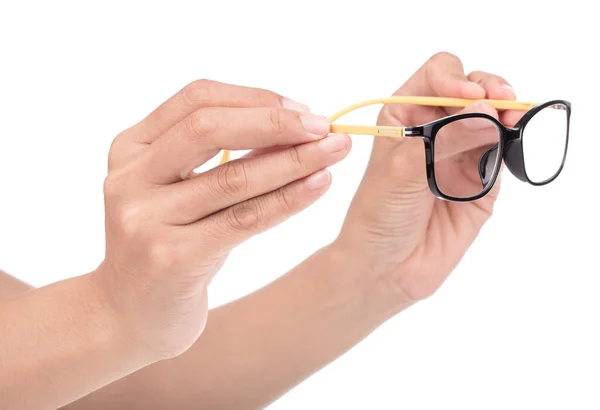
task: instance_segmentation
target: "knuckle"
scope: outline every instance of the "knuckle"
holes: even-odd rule
[[[286,150],[289,158],[289,160],[293,166],[294,167],[300,169],[304,167],[304,162],[300,153],[299,147],[297,146],[293,146]]]
[[[404,141],[401,143],[402,149],[395,150],[386,162],[387,166],[386,174],[394,178],[401,178],[403,181],[420,183],[426,181],[426,177],[424,168],[411,165],[416,163],[423,164],[425,163],[425,151],[422,144],[422,142],[415,140]]]
[[[230,212],[226,213],[227,217],[227,223],[231,229],[238,232],[241,231],[253,231],[258,229],[260,225],[259,211],[257,207],[249,204],[239,204],[232,207]]]
[[[124,132],[121,132],[115,137],[111,143],[109,150],[109,153],[111,153],[115,151],[118,151],[120,146],[121,141],[126,138]]]
[[[115,206],[114,218],[120,232],[121,232],[125,239],[138,239],[144,233],[144,225],[147,225],[143,215],[143,208],[139,205],[135,203],[121,203]]]
[[[441,51],[436,53],[431,57],[429,61],[433,63],[437,63],[445,61],[451,61],[460,62],[461,60],[455,55],[449,52],[445,51]]]
[[[291,188],[286,187],[278,190],[276,193],[278,205],[283,212],[287,214],[293,212],[296,208],[296,201]]]
[[[272,131],[277,134],[281,134],[285,132],[287,128],[282,110],[277,108],[269,108],[267,117]]]
[[[494,75],[496,79],[500,84],[504,84],[509,85],[509,82],[503,77],[498,75]]]
[[[492,80],[495,76],[485,71],[479,70],[477,70],[472,72],[467,76],[470,80],[475,82],[483,86],[487,85],[491,78]]]
[[[153,269],[151,270],[158,272],[163,272],[166,270],[172,271],[177,270],[183,265],[184,257],[179,247],[173,246],[167,241],[162,240],[149,244],[147,250],[149,264]]]
[[[413,118],[415,110],[410,107],[403,106],[395,104],[391,104],[387,105],[384,105],[379,114],[377,122],[378,125],[413,125],[415,122]]]
[[[215,82],[210,80],[203,79],[199,79],[192,82],[185,86],[182,93],[184,97],[191,105],[195,105],[211,100],[214,95]]]
[[[119,133],[113,140],[110,145],[108,156],[108,169],[112,169],[116,166],[121,155],[121,148],[123,140],[126,138],[124,133]]]
[[[105,179],[103,185],[103,190],[105,198],[109,201],[118,197],[121,193],[123,184],[121,179],[115,176],[114,173],[110,173]]]
[[[278,94],[269,90],[263,89],[256,89],[256,98],[258,106],[271,107],[276,107],[280,108],[283,104],[282,105],[283,98]]]
[[[483,71],[479,70],[474,70],[468,74],[468,77],[474,77],[479,78],[483,76],[487,75],[487,73]]]
[[[190,115],[190,121],[191,137],[195,139],[207,139],[211,137],[218,129],[218,125],[216,120],[213,114],[211,114],[205,110],[199,110]]]
[[[227,163],[217,167],[215,174],[215,185],[214,189],[220,193],[224,193],[229,196],[234,195],[239,195],[245,192],[248,188],[249,179],[246,167],[241,161],[236,163]]]

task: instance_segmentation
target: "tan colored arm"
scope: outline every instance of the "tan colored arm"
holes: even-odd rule
[[[384,104],[404,104],[430,106],[445,107],[465,107],[478,102],[484,102],[499,110],[518,110],[527,111],[539,103],[521,102],[506,100],[480,99],[476,100],[456,98],[434,97],[412,96],[393,96],[388,97],[364,101],[350,106],[338,112],[329,118],[330,122],[333,123],[343,116],[357,109],[373,105]]]
[[[183,410],[258,409],[265,407],[306,378],[348,350],[388,319],[407,306],[405,298],[383,279],[377,279],[367,271],[361,271],[347,253],[328,247],[316,253],[286,275],[256,292],[236,301],[212,310],[205,330],[198,340],[187,352],[176,358],[154,364],[106,387],[68,406],[66,410],[142,409],[146,410],[175,409]]]
[[[364,107],[381,104],[405,104],[444,107],[465,107],[478,102],[485,102],[498,110],[514,110],[525,111],[529,110],[538,104],[534,102],[520,102],[508,100],[481,99],[477,100],[455,98],[417,96],[392,96],[364,101],[350,106],[329,117],[329,121],[331,125],[331,132],[335,133],[337,132],[349,134],[360,135],[395,137],[403,137],[403,128],[399,127],[371,126],[339,124],[334,124],[338,119],[351,112]],[[227,163],[231,158],[230,151],[224,150],[219,164]]]
[[[0,408],[28,410],[56,408],[79,398],[146,365],[149,361],[140,355],[139,349],[121,335],[117,320],[91,275],[87,274],[37,289],[23,292],[21,288],[13,289],[15,293],[4,293],[9,296],[0,303]],[[13,280],[2,274],[2,285]]]
[[[2,271],[0,271],[0,303],[11,298],[34,288],[25,283],[9,275]]]
[[[404,127],[384,126],[368,126],[354,125],[332,124],[331,127],[331,133],[342,133],[349,134],[381,136],[394,137],[404,137]]]

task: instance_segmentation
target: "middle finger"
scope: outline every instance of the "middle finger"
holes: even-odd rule
[[[326,117],[279,108],[266,107],[264,108],[206,108],[198,110],[170,129],[151,145],[140,158],[138,164],[140,175],[151,183],[162,185],[173,183],[187,178],[191,171],[197,168],[213,157],[222,149],[241,150],[303,143],[320,139],[328,133],[330,126]]]
[[[284,150],[269,153],[258,157],[238,159],[219,166],[185,181],[162,188],[158,206],[168,222],[174,224],[189,224],[228,207],[252,198],[268,193],[334,164],[346,157],[350,150],[351,139],[346,134],[333,134],[322,140],[291,147]]]

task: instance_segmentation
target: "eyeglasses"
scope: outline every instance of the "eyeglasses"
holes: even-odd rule
[[[461,202],[474,201],[483,197],[491,190],[497,178],[503,161],[512,174],[520,180],[538,186],[550,183],[559,175],[564,166],[568,144],[571,104],[563,100],[553,100],[541,104],[503,100],[473,100],[453,98],[405,96],[396,96],[366,101],[348,107],[329,118],[332,133],[380,136],[395,138],[422,138],[424,142],[427,180],[430,189],[435,196],[441,199]],[[404,127],[334,124],[343,116],[360,108],[380,104],[405,104],[442,107],[466,107],[477,102],[485,102],[498,110],[513,110],[526,111],[514,127],[509,128],[490,115],[483,113],[467,113],[448,116],[422,125]],[[229,151],[224,151],[221,163],[227,162],[230,158]]]

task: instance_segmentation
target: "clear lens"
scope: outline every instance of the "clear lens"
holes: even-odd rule
[[[494,122],[486,118],[476,117],[471,117],[452,122],[446,125],[439,130],[435,138],[434,155],[434,167],[436,183],[441,193],[452,198],[463,199],[471,198],[479,195],[491,184],[498,167],[502,155],[500,148],[501,131]]]
[[[567,107],[562,104],[557,104],[545,108],[534,115],[526,124],[523,130],[522,139],[525,171],[529,179],[535,183],[542,183],[554,177],[560,170],[564,158],[567,140],[567,126],[568,122],[567,113]]]

